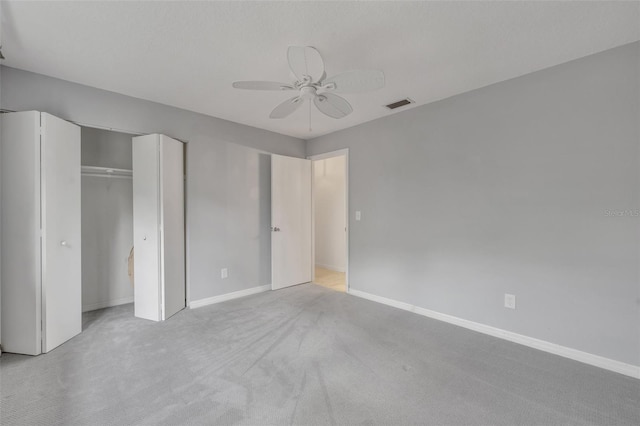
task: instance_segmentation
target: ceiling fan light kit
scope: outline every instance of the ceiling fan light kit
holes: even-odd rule
[[[307,46],[289,46],[287,53],[289,67],[297,80],[293,84],[265,81],[237,81],[232,84],[233,88],[252,90],[283,91],[298,91],[297,95],[283,102],[274,108],[269,117],[273,119],[282,119],[293,113],[307,100],[314,104],[320,112],[332,118],[339,119],[348,116],[353,110],[348,101],[334,93],[360,93],[379,89],[384,87],[385,81],[384,72],[377,70],[356,70],[344,72],[327,79],[322,57],[315,48]]]

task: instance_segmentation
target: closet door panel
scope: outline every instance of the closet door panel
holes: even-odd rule
[[[161,142],[161,200],[162,230],[163,288],[164,314],[162,319],[166,319],[185,308],[185,255],[184,188],[183,143],[164,136],[160,136]]]
[[[41,295],[40,240],[40,113],[33,111],[8,113],[0,115],[1,125],[0,140],[2,144],[2,155],[0,163],[2,204],[1,278],[2,288],[1,325],[2,346],[5,352],[35,355],[41,354],[41,318],[40,299]]]
[[[159,135],[149,135],[133,138],[133,196],[134,258],[134,289],[135,317],[158,321],[162,319],[159,300],[161,296],[160,273],[160,246],[159,227],[160,223],[159,210],[160,203],[159,184]]]
[[[43,233],[42,240],[42,322],[43,329],[42,352],[48,352],[82,331],[81,301],[81,213],[80,146],[80,127],[48,114],[41,113],[41,216]]]

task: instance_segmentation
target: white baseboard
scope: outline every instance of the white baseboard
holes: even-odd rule
[[[540,350],[594,366],[636,378],[640,380],[640,366],[636,366],[556,344],[475,322],[415,306],[407,303],[394,300],[357,290],[351,289],[347,292],[355,296],[394,307],[472,330],[478,332]]]
[[[82,312],[92,311],[94,310],[126,304],[134,302],[134,296],[130,296],[124,298],[112,299],[108,301],[88,304],[82,306]]]
[[[345,268],[343,267],[339,267],[334,265],[330,265],[318,263],[315,263],[315,266],[319,267],[333,271],[338,272],[345,272]]]
[[[264,285],[247,289],[211,297],[192,301],[189,304],[189,308],[193,309],[205,306],[222,302],[247,296],[267,291],[271,289],[271,285]]]

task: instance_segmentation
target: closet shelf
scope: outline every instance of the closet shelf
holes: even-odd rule
[[[132,178],[132,170],[128,169],[122,169],[106,167],[88,166],[81,166],[81,174],[84,176],[109,177]]]

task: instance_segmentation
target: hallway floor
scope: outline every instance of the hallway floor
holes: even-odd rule
[[[346,292],[346,275],[344,272],[340,272],[334,271],[320,267],[316,266],[315,269],[315,277],[313,283],[330,289],[342,292]]]

